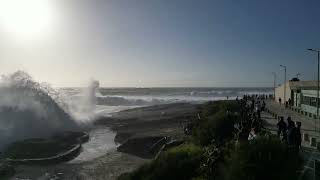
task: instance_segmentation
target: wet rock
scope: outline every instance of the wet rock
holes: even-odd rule
[[[10,163],[6,162],[0,162],[0,179],[12,176],[15,174],[15,170],[13,166]]]
[[[162,145],[166,143],[165,139],[165,137],[160,136],[158,137],[141,137],[129,139],[127,141],[117,148],[118,151],[134,155],[139,157],[148,159],[154,157],[160,149]]]

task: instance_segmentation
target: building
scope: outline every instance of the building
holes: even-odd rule
[[[285,84],[281,85],[275,89],[275,99],[278,103],[280,97],[282,99],[281,103],[284,104],[290,100],[291,102],[291,106],[299,110],[300,111],[305,112],[312,115],[316,115],[317,113],[317,81],[290,81]],[[286,90],[286,99],[284,99],[285,93],[285,88]]]

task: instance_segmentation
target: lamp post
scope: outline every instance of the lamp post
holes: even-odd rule
[[[318,63],[317,70],[318,68],[317,73],[317,102],[316,100],[317,104],[317,119],[319,116],[319,64],[320,50],[312,49],[307,49],[307,50],[315,52],[317,52],[318,58]]]
[[[286,101],[286,66],[282,65],[279,66],[283,68],[284,68],[284,101],[283,101],[285,105]]]
[[[272,73],[274,77],[274,100],[276,100],[276,96],[275,98],[276,94],[276,74],[277,73],[273,72]]]

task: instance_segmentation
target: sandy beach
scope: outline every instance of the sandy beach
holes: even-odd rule
[[[100,127],[111,128],[116,134],[114,141],[119,145],[125,142],[129,139],[168,136],[174,139],[180,140],[184,138],[183,125],[188,121],[196,118],[197,110],[198,105],[186,103],[177,103],[175,104],[169,104],[138,108],[123,111],[112,114],[112,117],[107,117],[99,119],[95,122],[95,126]],[[69,163],[67,162],[59,164],[43,166],[29,165],[21,165],[16,168],[17,173],[10,179],[42,179],[40,180],[53,179],[77,180],[81,179],[92,180],[106,179],[111,180],[116,179],[121,173],[132,171],[144,163],[150,161],[150,158],[138,157],[135,152],[130,152],[126,153],[118,152],[116,146],[105,153],[105,154],[92,160],[79,163]]]

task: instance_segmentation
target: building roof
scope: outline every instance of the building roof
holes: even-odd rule
[[[298,89],[316,89],[317,87],[317,81],[289,81],[290,90],[291,89],[293,90]]]

